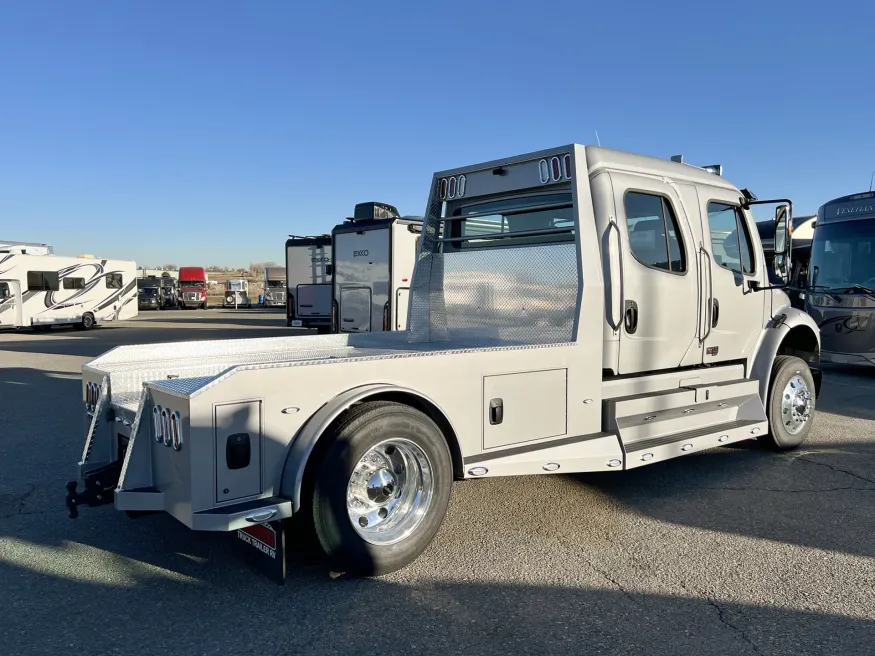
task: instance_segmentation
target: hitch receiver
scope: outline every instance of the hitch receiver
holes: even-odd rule
[[[66,505],[69,510],[69,516],[72,520],[78,517],[78,508],[83,505],[93,507],[112,503],[114,498],[114,491],[118,483],[122,465],[122,461],[116,461],[105,466],[89,472],[83,480],[84,488],[81,492],[77,490],[77,481],[69,481],[66,485],[67,492],[66,499]]]

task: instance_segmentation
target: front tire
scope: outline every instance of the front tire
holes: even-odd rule
[[[453,478],[452,458],[444,436],[432,419],[404,404],[377,401],[361,404],[348,413],[334,431],[334,441],[327,452],[316,477],[312,500],[313,520],[318,541],[334,569],[356,575],[377,576],[398,570],[415,560],[431,541],[441,526],[449,502]]]
[[[81,325],[82,330],[90,330],[94,327],[95,323],[95,319],[93,314],[89,313],[85,313],[82,318]]]
[[[769,432],[757,439],[767,447],[776,450],[788,450],[798,447],[804,442],[811,430],[814,418],[815,400],[815,386],[813,377],[807,364],[797,356],[776,356],[772,369],[767,404]]]

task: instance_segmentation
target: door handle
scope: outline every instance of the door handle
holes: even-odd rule
[[[500,398],[493,398],[489,404],[489,414],[490,424],[493,425],[501,424],[503,420],[503,400]]]
[[[626,300],[625,302],[624,323],[627,334],[633,334],[637,331],[638,315],[638,308],[637,303],[633,300]]]
[[[719,302],[715,297],[713,300],[712,322],[711,325],[712,327],[716,327],[719,319]]]

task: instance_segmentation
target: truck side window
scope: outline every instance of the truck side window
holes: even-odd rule
[[[755,273],[755,267],[752,244],[745,220],[738,207],[720,202],[709,202],[708,207],[709,226],[711,237],[712,252],[715,262],[727,269],[740,273],[751,274]]]
[[[663,197],[658,195],[630,191],[625,195],[624,203],[630,248],[635,259],[645,266],[675,273],[684,273],[686,269],[685,252],[676,216],[669,201]]]
[[[28,291],[59,291],[59,276],[57,271],[28,271],[27,275]]]
[[[122,274],[118,273],[109,273],[106,277],[106,288],[115,289],[121,289],[123,286],[123,281]]]
[[[63,288],[68,290],[73,289],[84,289],[85,285],[85,278],[63,278]]]

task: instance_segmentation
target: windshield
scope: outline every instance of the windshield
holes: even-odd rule
[[[188,288],[193,288],[204,289],[204,281],[196,281],[184,280],[180,282],[180,286]]]
[[[268,280],[266,286],[269,288],[286,288],[286,282],[284,281],[272,280]]]
[[[872,288],[875,283],[875,219],[871,220],[855,220],[838,223],[818,225],[815,229],[810,266],[811,283],[843,291],[856,285]]]
[[[138,293],[142,296],[158,296],[158,288],[147,287],[149,288],[141,288]]]

